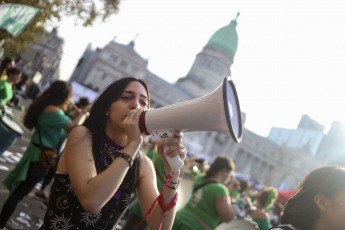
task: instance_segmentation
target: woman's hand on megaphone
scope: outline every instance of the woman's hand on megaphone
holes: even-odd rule
[[[157,151],[161,159],[164,164],[166,171],[171,171],[171,168],[166,158],[167,157],[172,157],[178,155],[179,155],[181,160],[184,161],[187,152],[182,140],[183,138],[183,133],[181,132],[174,132],[174,137],[169,140],[165,143],[164,141],[159,142],[157,146]],[[167,149],[164,155],[164,148],[165,144],[167,147]]]
[[[139,148],[143,141],[143,138],[140,131],[139,126],[139,119],[141,112],[142,114],[143,109],[139,108],[139,109],[130,110],[127,115],[125,119],[123,121],[124,128],[126,132],[127,136],[127,145],[131,145],[138,146],[138,148]]]

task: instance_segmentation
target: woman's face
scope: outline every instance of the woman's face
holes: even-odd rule
[[[123,121],[127,115],[130,110],[142,108],[142,109],[147,110],[148,102],[148,98],[147,93],[143,85],[137,81],[133,81],[129,83],[120,96],[118,100],[112,103],[108,111],[106,111],[106,115],[109,116],[108,123],[116,129],[119,130],[123,130]]]
[[[61,108],[65,113],[68,109],[68,108],[71,98],[73,95],[73,91],[71,91],[71,92],[62,105],[62,108]]]
[[[15,67],[15,63],[13,59],[11,62],[7,63],[6,68],[7,69],[9,69]]]
[[[324,213],[325,217],[327,221],[327,225],[331,227],[327,228],[330,230],[343,230],[345,225],[345,190],[343,190],[343,191],[337,194],[334,198],[330,199],[329,203],[327,204],[328,208],[326,213]]]

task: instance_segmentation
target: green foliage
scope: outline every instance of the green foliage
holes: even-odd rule
[[[4,50],[4,56],[15,57],[27,48],[29,44],[35,43],[39,40],[40,36],[44,36],[46,33],[46,28],[49,22],[55,20],[60,21],[62,17],[67,16],[75,17],[76,24],[81,24],[86,27],[88,26],[92,26],[97,19],[101,19],[104,22],[112,15],[118,11],[118,7],[120,0],[4,0],[0,0],[0,4],[11,3],[29,5],[41,9],[40,11],[30,24],[16,37],[14,37],[6,31],[0,28],[0,42],[2,39],[4,43],[2,47]]]

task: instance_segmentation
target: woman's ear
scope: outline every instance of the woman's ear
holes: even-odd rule
[[[108,111],[106,111],[105,116],[109,116],[110,112]]]
[[[316,194],[314,197],[314,201],[316,205],[319,209],[321,212],[325,212],[327,211],[328,203],[330,202],[328,198],[321,194]]]

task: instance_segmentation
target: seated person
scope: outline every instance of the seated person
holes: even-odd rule
[[[269,212],[268,212],[270,208],[278,197],[278,193],[276,189],[272,187],[266,187],[259,191],[259,192],[254,202],[254,204],[246,213],[246,215],[252,218],[258,225],[260,229],[261,230],[267,230],[272,227],[271,225]]]

